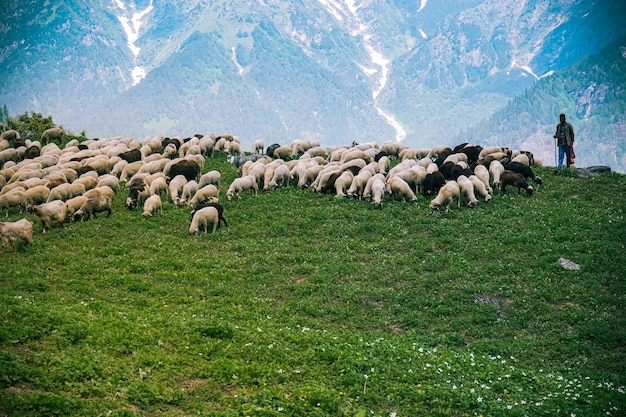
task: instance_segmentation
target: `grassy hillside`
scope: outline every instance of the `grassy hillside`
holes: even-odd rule
[[[126,189],[117,194],[113,216],[57,227],[44,234],[36,218],[34,245],[0,253],[0,415],[15,416],[83,415],[210,416],[310,416],[621,415],[626,410],[625,251],[626,176],[611,173],[587,180],[553,173],[539,170],[545,181],[532,198],[515,192],[475,206],[431,215],[424,197],[414,204],[388,200],[380,211],[370,204],[288,187],[224,203],[228,225],[213,235],[190,236],[188,230],[190,210],[165,202],[163,215],[148,219],[124,207]],[[237,174],[221,155],[208,160],[205,170],[219,169],[226,187]],[[562,257],[581,265],[579,270],[567,270],[556,262]],[[11,210],[9,221],[23,217]]]

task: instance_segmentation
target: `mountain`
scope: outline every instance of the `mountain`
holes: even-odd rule
[[[459,135],[491,117],[519,95],[604,48],[625,33],[626,3],[618,1],[562,1],[428,0],[344,1],[231,0],[222,3],[209,0],[176,1],[168,0],[88,0],[81,2],[34,0],[30,2],[3,2],[0,6],[0,105],[7,105],[12,114],[34,111],[53,115],[56,122],[75,132],[85,130],[89,136],[191,135],[195,133],[233,133],[241,138],[244,146],[262,138],[266,144],[312,138],[326,145],[344,144],[353,140],[399,140],[414,148],[454,142]]]
[[[467,138],[480,138],[483,144],[490,145],[502,143],[502,137],[507,137],[507,143],[519,149],[533,149],[535,154],[547,164],[554,164],[555,157],[554,140],[552,136],[555,132],[559,113],[564,112],[574,125],[576,136],[575,146],[577,166],[607,165],[620,172],[626,172],[626,34],[597,53],[586,57],[576,64],[549,77],[543,78],[523,93],[514,98],[508,105],[494,113],[490,118],[472,127],[456,139],[461,141]]]

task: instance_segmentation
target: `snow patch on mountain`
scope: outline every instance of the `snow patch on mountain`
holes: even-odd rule
[[[137,63],[140,50],[135,44],[139,37],[139,30],[143,23],[143,18],[153,10],[153,1],[151,0],[149,5],[142,11],[137,12],[134,4],[130,5],[129,9],[127,9],[126,4],[120,0],[113,0],[119,10],[116,16],[120,22],[127,38],[127,44],[133,55],[136,64]],[[146,71],[137,64],[131,71],[131,75],[133,79],[133,86],[137,85],[146,75]]]

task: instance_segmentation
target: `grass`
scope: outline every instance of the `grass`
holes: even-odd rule
[[[514,192],[474,207],[429,215],[428,201],[421,196],[416,204],[387,200],[381,211],[370,204],[288,187],[224,203],[228,225],[209,235],[191,236],[188,232],[190,209],[164,202],[164,215],[148,219],[124,207],[125,189],[116,196],[113,215],[55,228],[43,235],[36,219],[34,245],[0,254],[0,415],[13,416],[187,416],[405,416],[534,415],[623,416],[626,405],[625,239],[626,177],[614,173],[583,180],[539,169],[545,183],[530,198]],[[218,169],[227,185],[237,174],[220,154],[208,160],[205,170]],[[568,270],[555,263],[560,256],[578,263],[580,270]],[[10,211],[9,221],[22,218],[16,211]]]

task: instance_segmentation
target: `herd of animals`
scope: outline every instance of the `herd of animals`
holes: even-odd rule
[[[206,159],[219,152],[229,155],[227,160],[237,168],[238,175],[228,186],[225,195],[228,200],[241,199],[244,191],[252,194],[294,184],[317,193],[331,193],[338,196],[368,201],[381,209],[386,198],[414,202],[420,194],[430,199],[430,211],[450,210],[453,204],[475,206],[480,200],[489,201],[496,191],[504,194],[509,186],[532,195],[533,189],[528,180],[540,185],[542,180],[532,170],[541,164],[530,152],[498,147],[483,147],[465,143],[454,147],[440,146],[429,149],[414,149],[397,142],[386,142],[379,146],[376,142],[322,148],[319,143],[298,139],[286,145],[274,144],[267,147],[260,140],[253,142],[249,152],[243,152],[238,137],[230,135],[198,135],[188,138],[151,137],[143,140],[122,137],[90,139],[80,142],[74,138],[63,145],[65,135],[61,128],[50,132],[45,131],[39,141],[22,140],[17,131],[5,131],[0,136],[0,211],[9,216],[9,210],[25,211],[36,216],[45,232],[55,225],[73,221],[84,221],[103,213],[111,215],[114,196],[122,190],[127,191],[126,206],[130,209],[141,207],[146,217],[162,212],[163,199],[169,199],[176,205],[194,206],[188,229],[190,233],[215,232],[219,225],[228,226],[220,200],[221,172],[214,170],[203,173]],[[2,248],[21,242],[32,244],[34,222],[24,218],[14,222],[0,222]]]

